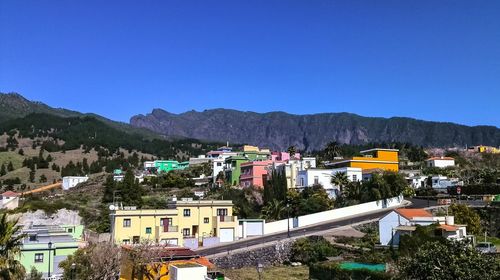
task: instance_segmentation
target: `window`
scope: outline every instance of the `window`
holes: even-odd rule
[[[44,254],[42,253],[36,253],[35,256],[34,262],[37,263],[42,263],[44,258]]]
[[[357,181],[357,175],[353,175],[353,177],[352,175],[353,181]]]
[[[302,176],[300,179],[300,186],[304,186],[304,182],[305,184],[304,179]]]
[[[314,183],[315,185],[319,184],[319,177],[318,176],[314,176]]]
[[[173,225],[172,218],[161,218],[160,221],[160,226],[171,225]]]
[[[30,235],[29,237],[29,241],[37,241],[37,235]]]
[[[123,222],[123,227],[131,227],[131,219],[124,219]]]
[[[228,216],[228,210],[225,208],[221,208],[223,209],[217,209],[217,216]]]
[[[207,217],[204,218],[204,223],[207,224],[209,223],[209,218]]]
[[[132,240],[133,244],[139,244],[140,242],[140,237],[138,236],[133,236],[133,242]]]
[[[151,234],[152,232],[152,228],[150,227],[146,227],[145,232],[146,230],[146,234]]]
[[[218,162],[217,165],[218,166],[222,166],[222,163]]]
[[[72,228],[68,228],[68,233],[72,233],[73,231],[73,229]]]
[[[183,231],[183,236],[185,237],[190,236],[190,229],[188,228],[184,228]]]
[[[127,245],[130,244],[130,239],[124,239],[122,240],[123,244]]]
[[[191,215],[190,209],[184,209],[183,212],[183,216],[186,217],[190,217]]]

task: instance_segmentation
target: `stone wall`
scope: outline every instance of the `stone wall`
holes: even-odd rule
[[[286,242],[278,242],[270,246],[251,249],[236,253],[231,253],[225,256],[212,258],[211,261],[220,268],[225,269],[233,269],[248,266],[256,266],[259,262],[265,266],[269,266],[281,264],[290,261],[292,241]]]

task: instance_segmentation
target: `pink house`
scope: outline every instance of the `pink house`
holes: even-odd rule
[[[286,161],[290,160],[290,154],[287,152],[272,152],[271,157],[272,161]],[[295,153],[293,157],[295,159],[300,159],[300,153]]]
[[[262,188],[264,185],[264,178],[268,175],[267,167],[272,164],[272,161],[268,160],[266,161],[256,161],[241,163],[240,187],[245,187],[256,186]]]

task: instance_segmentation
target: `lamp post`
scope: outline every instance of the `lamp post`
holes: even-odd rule
[[[71,277],[71,280],[74,280],[75,279],[75,275],[76,265],[77,264],[73,263],[71,265],[71,275],[70,273]]]
[[[290,238],[290,226],[289,221],[290,215],[289,206],[289,202],[287,198],[287,206],[286,204],[287,210],[287,237]]]
[[[259,280],[262,280],[262,275],[261,275],[263,271],[264,266],[263,265],[263,264],[259,262],[257,265],[257,271],[259,276]]]
[[[48,253],[48,275],[49,279],[51,275],[50,269],[51,265],[51,251],[52,245],[53,245],[51,241],[49,241],[48,244],[48,250],[49,248]]]

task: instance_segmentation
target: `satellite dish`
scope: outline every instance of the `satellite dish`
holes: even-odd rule
[[[114,211],[115,210],[115,206],[114,205],[110,205],[109,208],[110,211]]]

